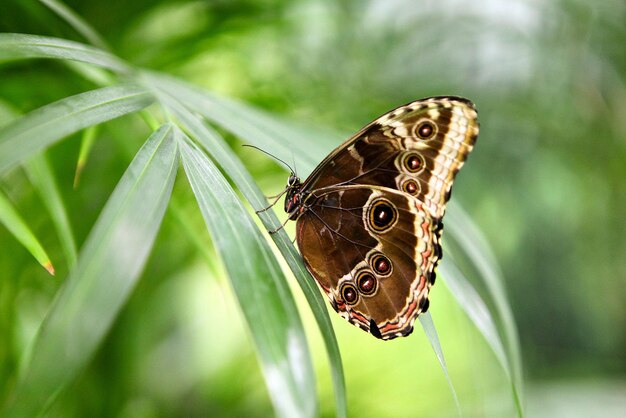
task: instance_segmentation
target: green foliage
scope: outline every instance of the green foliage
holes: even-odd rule
[[[530,376],[556,376],[564,369],[602,375],[623,352],[623,309],[611,278],[624,277],[623,215],[626,152],[623,107],[626,65],[623,3],[611,0],[597,7],[570,0],[543,6],[521,1],[510,11],[468,4],[466,9],[409,2],[269,2],[70,2],[25,0],[6,3],[0,21],[0,83],[0,218],[7,227],[0,230],[0,404],[6,416],[268,416],[332,416],[454,416],[456,407],[466,416],[523,416],[521,351],[509,298],[520,326]],[[272,245],[261,232],[282,224],[272,210],[255,217],[245,208],[260,209],[268,204],[261,190],[280,190],[285,172],[239,145],[242,140],[295,163],[302,177],[347,135],[319,128],[326,125],[350,132],[392,106],[431,94],[460,94],[478,103],[482,129],[478,144],[455,188],[455,198],[446,216],[445,253],[431,308],[439,329],[435,331],[430,315],[421,318],[426,334],[383,345],[338,319],[333,316],[285,231],[272,235]],[[32,259],[54,261],[58,277],[52,280]],[[493,254],[476,225],[454,201],[457,197],[494,244]],[[279,265],[286,263],[300,288],[294,291]],[[431,343],[444,372],[426,348]],[[264,112],[234,97],[275,112]],[[503,260],[503,275],[494,259]]]
[[[131,291],[150,252],[171,194],[177,167],[177,150],[173,138],[171,126],[165,126],[154,133],[138,153],[108,201],[82,250],[77,265],[72,270],[43,323],[33,346],[28,365],[14,392],[7,410],[7,416],[35,416],[69,380],[73,378],[89,359]]]

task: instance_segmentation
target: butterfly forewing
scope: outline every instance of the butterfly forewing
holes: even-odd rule
[[[428,294],[435,277],[434,270],[441,256],[440,238],[442,226],[441,220],[454,178],[466,159],[478,135],[477,115],[472,103],[465,99],[454,97],[435,97],[414,102],[396,109],[376,119],[330,154],[314,171],[297,190],[287,195],[298,204],[296,236],[299,248],[309,271],[327,294],[333,307],[345,318],[378,338],[387,339],[408,335],[417,316],[428,308]]]
[[[472,103],[465,99],[454,97],[437,97],[418,101],[398,108],[380,117],[368,125],[327,157],[304,183],[304,190],[316,190],[340,185],[353,184],[376,185],[405,191],[422,201],[433,217],[442,217],[453,180],[472,148],[478,134],[477,114]],[[433,128],[430,136],[420,136],[420,129],[429,125]],[[410,162],[417,164],[409,166]]]

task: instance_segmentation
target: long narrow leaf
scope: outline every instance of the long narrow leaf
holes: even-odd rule
[[[44,154],[43,153],[33,157],[27,161],[26,166],[27,173],[31,181],[35,186],[50,215],[54,225],[66,259],[69,268],[71,268],[76,264],[77,252],[72,230],[53,172]]]
[[[458,244],[478,273],[476,279],[484,284],[495,307],[497,318],[501,321],[507,348],[506,357],[507,372],[511,376],[513,392],[518,410],[518,414],[522,416],[523,394],[523,389],[521,365],[521,358],[517,330],[511,309],[507,300],[502,277],[494,257],[483,236],[468,215],[458,205],[452,204],[447,215],[446,225],[452,237]],[[496,333],[495,337],[501,342],[500,334]],[[493,346],[494,352],[499,350]],[[487,311],[491,318],[492,313]],[[467,285],[472,286],[468,281]]]
[[[134,85],[119,85],[90,91],[63,99],[35,110],[5,126],[0,131],[0,173],[64,137],[86,127],[116,118],[129,113],[143,109],[153,102],[153,96],[144,89]]]
[[[461,408],[455,388],[449,374],[442,348],[440,344],[437,332],[430,312],[420,314],[419,319],[425,333],[436,355],[453,396],[456,408],[459,416],[462,416]]]
[[[521,359],[519,351],[519,344],[515,322],[505,291],[502,276],[495,258],[486,241],[476,225],[460,206],[453,202],[450,206],[446,225],[454,239],[461,247],[478,272],[478,278],[483,281],[495,305],[498,316],[503,323],[505,336],[514,374],[520,385],[522,380],[521,365]]]
[[[101,50],[81,43],[57,38],[34,35],[14,33],[4,33],[0,35],[0,62],[14,60],[40,58],[70,60],[84,62],[92,64],[122,73],[127,73],[131,71],[129,66],[121,60],[113,55]]]
[[[81,144],[77,161],[73,185],[75,190],[78,186],[83,170],[86,164],[94,142],[96,136],[98,131],[98,125],[94,125],[84,130],[81,140]]]
[[[4,196],[0,192],[0,223],[4,223],[11,232],[31,253],[49,273],[54,274],[54,268],[47,254],[42,246],[23,220]],[[56,184],[52,185],[48,183],[44,186],[54,190],[46,191],[50,198],[46,203],[56,226],[56,221],[61,219],[56,217],[61,212],[53,212],[48,204],[60,196],[56,187]],[[0,124],[4,124],[6,120],[13,120],[18,116],[18,112],[11,107],[3,104],[2,107],[4,114]],[[67,248],[65,244],[69,243],[63,235],[58,230],[64,249],[71,250],[65,254],[70,262],[73,254],[74,261],[76,252],[72,242]],[[42,170],[46,170],[47,164]],[[72,239],[70,230],[70,241]],[[43,159],[43,156],[39,157]]]
[[[345,381],[340,353],[330,319],[328,315],[326,303],[322,297],[317,286],[306,269],[299,255],[285,231],[281,229],[278,233],[273,234],[272,238],[291,269],[308,302],[313,313],[323,338],[328,354],[333,379],[337,414],[339,418],[345,417],[347,413],[347,408],[345,388]],[[227,173],[253,207],[258,210],[263,208],[267,205],[267,201],[249,174],[240,162],[217,134],[176,100],[162,93],[158,99],[181,123],[184,128],[190,135],[204,146]],[[280,224],[275,214],[271,211],[266,211],[260,215],[261,221],[268,230],[276,230]],[[159,76],[157,79],[149,78],[152,87],[160,90],[164,82]],[[186,91],[178,92],[180,100],[186,101]]]
[[[161,90],[178,99],[190,109],[231,132],[246,141],[268,151],[286,161],[291,161],[294,152],[299,151],[303,143],[312,144],[311,149],[305,153],[297,152],[298,168],[305,172],[311,172],[324,155],[341,142],[341,137],[335,133],[317,128],[305,129],[290,122],[265,113],[252,107],[227,98],[218,96],[173,78],[161,75],[151,75],[156,79],[155,83]]]
[[[182,138],[179,145],[185,170],[216,247],[224,263],[256,344],[263,364],[269,391],[278,415],[282,417],[311,417],[315,415],[316,407],[315,379],[304,333],[296,307],[274,255],[234,192],[217,169],[205,155]]]
[[[444,281],[459,304],[483,336],[493,351],[505,374],[511,385],[515,406],[519,417],[523,416],[521,401],[517,387],[510,364],[496,326],[490,313],[486,305],[478,293],[461,272],[450,259],[450,257],[445,257],[439,267],[440,274],[446,279]]]
[[[93,45],[104,50],[108,49],[106,43],[100,35],[76,13],[66,5],[60,1],[56,0],[38,0],[54,12],[76,30],[80,34]]]
[[[50,274],[54,274],[54,268],[49,257],[36,237],[5,195],[0,190],[0,223],[4,224],[9,231],[33,256]]]
[[[160,226],[172,189],[178,163],[176,144],[172,138],[172,126],[166,125],[153,134],[137,155],[118,184],[88,238],[77,263],[57,297],[35,340],[28,365],[22,374],[11,403],[2,415],[8,417],[28,417],[37,416],[62,388],[66,386],[89,361],[134,287],[144,266]]]
[[[48,162],[44,153],[36,155],[26,162],[26,170],[32,183],[35,185],[48,211],[55,226],[69,268],[74,267],[77,257],[77,253],[72,231],[59,190]],[[5,105],[5,110],[11,120],[17,119],[18,113],[13,109]]]

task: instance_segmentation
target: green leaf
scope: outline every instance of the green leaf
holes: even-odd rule
[[[57,231],[69,268],[74,267],[76,260],[76,246],[74,240],[72,231],[59,190],[48,162],[44,153],[31,158],[25,165],[26,171],[31,181],[37,189],[49,213]],[[2,106],[8,120],[13,120],[18,117],[18,113],[13,109],[8,106]],[[1,125],[5,120],[0,120]]]
[[[126,114],[140,110],[151,104],[154,100],[151,94],[141,87],[129,84],[103,88],[68,97],[35,110],[5,126],[0,131],[0,173],[28,158],[44,148],[65,137],[86,127],[116,118]]]
[[[104,50],[108,49],[106,43],[100,35],[78,15],[75,12],[60,1],[54,0],[38,0],[54,12],[65,21],[94,46]]]
[[[57,38],[34,35],[14,33],[2,33],[0,36],[0,62],[24,59],[42,58],[68,60],[84,62],[92,64],[112,70],[119,73],[127,73],[131,71],[129,66],[126,63],[115,56],[104,51],[81,43]]]
[[[78,158],[76,166],[74,179],[73,186],[75,190],[77,188],[84,168],[86,164],[96,136],[98,131],[98,125],[93,125],[84,130],[83,135],[81,139],[81,144]]]
[[[499,334],[492,316],[483,300],[475,289],[450,259],[450,257],[445,257],[438,268],[446,284],[462,309],[466,312],[469,318],[481,333],[494,353],[504,372],[511,385],[515,406],[519,417],[523,416],[521,400],[518,388],[514,378],[514,372],[512,370]]]
[[[139,151],[115,189],[88,238],[77,263],[56,298],[34,341],[29,362],[21,376],[11,402],[6,411],[0,415],[8,417],[35,417],[85,366],[106,334],[135,285],[146,262],[158,231],[171,193],[178,164],[176,144],[172,137],[172,126],[166,125],[153,134]]]
[[[460,206],[453,202],[450,206],[446,225],[455,241],[460,245],[466,256],[471,262],[478,273],[477,277],[485,286],[495,305],[497,316],[503,325],[510,360],[512,364],[514,374],[521,383],[522,378],[521,367],[521,357],[519,351],[519,343],[516,325],[506,294],[503,277],[495,257],[489,247],[486,240],[476,225]]]
[[[71,268],[76,264],[77,252],[72,230],[53,172],[44,153],[33,157],[26,162],[25,167],[30,180],[35,186],[44,204],[50,215],[58,235],[69,268]]]
[[[316,401],[315,380],[304,332],[296,307],[282,272],[274,255],[235,193],[211,161],[199,150],[193,146],[181,131],[179,144],[184,168],[217,249],[224,263],[257,347],[263,366],[270,395],[278,415],[282,417],[311,417],[316,415]]]
[[[462,416],[461,408],[455,388],[449,374],[444,355],[432,317],[430,312],[425,312],[418,317],[425,333],[436,355],[453,396],[458,415]]]
[[[54,268],[50,259],[40,243],[26,223],[18,213],[5,195],[0,190],[0,223],[4,224],[8,230],[33,256],[50,274],[54,275]]]
[[[160,102],[178,119],[185,130],[209,152],[225,171],[255,210],[260,210],[267,206],[267,201],[250,175],[217,133],[179,103],[194,104],[194,99],[189,90],[184,88],[179,91],[172,87],[168,92],[175,95],[177,100],[163,93],[158,95]],[[334,384],[337,416],[341,418],[347,415],[347,405],[345,387],[345,381],[340,353],[327,309],[327,303],[323,298],[314,280],[307,271],[300,256],[285,231],[281,230],[271,236],[293,273],[306,298],[318,325],[327,350]],[[269,230],[274,230],[280,227],[280,223],[273,211],[266,211],[259,215],[264,226]],[[150,76],[146,78],[153,89],[159,90],[167,84],[166,78]],[[242,120],[246,118],[244,113]]]
[[[270,152],[286,161],[291,161],[295,151],[300,151],[303,143],[311,144],[311,149],[307,153],[298,152],[295,157],[298,161],[298,168],[309,173],[319,162],[323,156],[329,152],[342,141],[341,136],[336,133],[316,127],[303,127],[240,102],[213,94],[197,87],[168,76],[151,74],[148,79],[162,91],[176,98],[188,108],[220,126],[228,130],[243,140]]]
[[[476,280],[483,284],[486,288],[495,308],[495,316],[502,324],[507,350],[505,357],[507,361],[503,366],[511,380],[512,388],[519,417],[523,415],[522,407],[523,403],[523,383],[521,367],[521,358],[517,330],[512,312],[507,299],[502,276],[495,258],[480,231],[468,215],[457,205],[452,202],[446,216],[446,227],[450,234],[452,239],[456,242],[476,271]],[[488,342],[501,363],[502,354],[498,353],[498,348],[489,341],[491,337],[498,340],[497,345],[503,346],[500,333],[496,332],[494,336],[492,332],[489,338],[485,335]],[[487,309],[485,309],[490,321],[495,325],[494,314]],[[461,284],[456,284],[458,288],[472,286],[463,276],[465,283]],[[476,324],[479,330],[483,325]],[[465,295],[459,295],[462,299]]]

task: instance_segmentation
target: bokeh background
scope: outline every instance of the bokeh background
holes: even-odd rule
[[[415,99],[432,95],[461,95],[476,102],[482,127],[477,145],[455,186],[453,200],[464,207],[485,234],[501,266],[507,293],[518,326],[525,374],[525,402],[527,417],[626,416],[626,73],[626,6],[622,0],[587,2],[578,0],[444,1],[375,0],[334,2],[321,0],[221,1],[74,0],[65,2],[99,31],[115,53],[135,65],[166,72],[228,97],[232,97],[293,120],[348,135],[383,112]],[[206,238],[207,257],[201,257],[180,231],[180,224],[168,213],[142,280],[88,368],[52,408],[52,416],[271,416],[272,409],[249,336],[219,261],[211,256],[211,242]],[[332,315],[345,365],[350,416],[454,417],[455,409],[446,382],[421,329],[408,339],[382,345]],[[54,279],[0,226],[0,389],[4,398],[13,384],[22,356],[67,272],[60,261]],[[105,124],[97,133],[97,141],[78,188],[72,189],[79,136],[54,146],[49,152],[79,245],[84,240],[114,186],[148,131],[138,120],[126,119]],[[468,416],[508,416],[512,404],[505,380],[491,352],[442,284],[434,288],[431,307],[452,376]],[[56,61],[26,61],[0,65],[0,99],[3,107],[24,113],[60,98],[95,87]],[[38,34],[85,41],[39,1],[11,0],[1,3],[0,31]],[[0,185],[36,232],[55,261],[63,258],[48,217],[27,178],[19,169],[0,179]],[[333,416],[332,388],[323,347],[300,291],[294,286],[316,362],[322,415]],[[237,138],[228,138],[268,196],[284,188],[287,172],[269,159],[241,149]],[[202,219],[191,196],[185,213],[202,229]]]

